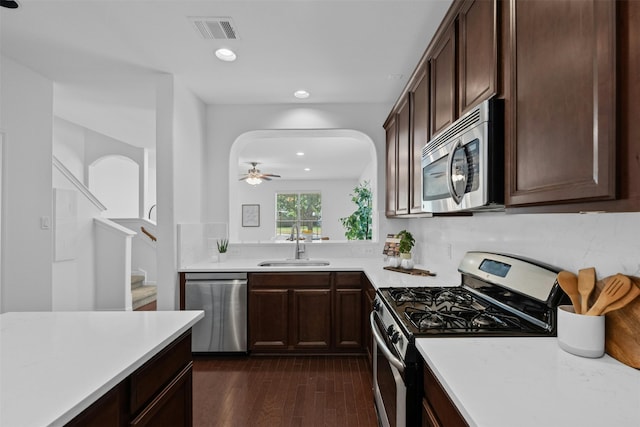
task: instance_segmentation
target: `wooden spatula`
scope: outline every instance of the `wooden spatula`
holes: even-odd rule
[[[610,279],[605,285],[595,303],[586,314],[589,315],[600,315],[606,308],[608,306],[619,300],[623,297],[630,291],[631,285],[630,279],[628,277],[621,274],[617,274]]]
[[[604,315],[609,312],[622,308],[632,301],[640,295],[640,284],[632,279],[630,289],[622,298],[617,301],[612,303],[605,307],[601,314]]]
[[[580,295],[578,289],[578,279],[576,275],[570,272],[566,271],[562,271],[558,273],[557,279],[558,283],[563,290],[570,298],[574,308],[574,312],[579,314],[581,311],[581,304]]]
[[[587,313],[588,309],[588,304],[589,298],[595,286],[596,280],[595,268],[591,267],[591,268],[580,269],[578,272],[578,290],[580,294],[581,298],[581,308],[579,313],[583,314]]]

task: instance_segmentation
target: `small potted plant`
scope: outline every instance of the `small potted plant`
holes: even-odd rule
[[[221,262],[226,260],[227,253],[228,247],[228,239],[221,239],[223,240],[219,240],[216,242],[219,255],[219,261]]]
[[[411,251],[415,244],[415,240],[410,232],[406,230],[402,230],[398,235],[400,239],[399,246],[399,250],[401,261],[401,267],[405,269],[413,269],[414,264],[411,258]]]

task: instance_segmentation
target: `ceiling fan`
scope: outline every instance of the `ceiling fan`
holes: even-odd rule
[[[255,167],[260,163],[256,162],[249,162],[253,166],[248,171],[248,173],[239,179],[240,181],[244,180],[251,185],[255,185],[259,184],[264,180],[269,181],[273,178],[280,178],[280,175],[272,174],[265,174]]]

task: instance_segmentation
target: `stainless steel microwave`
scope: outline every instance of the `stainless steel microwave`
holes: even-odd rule
[[[504,113],[503,100],[491,99],[483,102],[436,135],[424,147],[422,151],[422,212],[443,213],[482,210],[498,210],[504,208]]]

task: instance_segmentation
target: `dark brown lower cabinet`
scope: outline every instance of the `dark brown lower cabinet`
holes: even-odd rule
[[[169,345],[141,367],[67,424],[74,427],[123,426],[162,426],[181,427],[192,426],[192,373],[191,330]]]
[[[363,350],[363,344],[362,315],[363,307],[362,293],[363,295],[364,274],[360,272],[341,272],[335,274],[335,301],[334,305],[335,309],[335,325],[334,329],[335,345],[336,349],[351,350]]]
[[[362,328],[361,324],[362,298],[362,289],[335,289],[335,336],[336,340],[335,344],[337,348],[350,349],[362,349]]]
[[[123,382],[109,391],[97,401],[67,424],[68,427],[107,427],[128,425],[129,418],[126,409],[126,402],[127,391],[126,384]]]
[[[167,387],[160,392],[156,398],[151,401],[133,421],[129,425],[138,427],[147,426],[192,426],[192,367],[190,363],[179,375],[175,377]]]
[[[329,350],[331,346],[331,293],[330,289],[291,289],[292,309],[292,318],[291,327],[292,345],[294,349],[307,350]]]
[[[363,308],[362,318],[363,320],[363,333],[364,345],[370,365],[373,366],[373,338],[369,318],[373,308],[373,302],[375,298],[375,289],[363,273]]]
[[[256,288],[249,291],[249,316],[250,346],[251,350],[286,350],[289,346],[289,313],[288,309],[289,289],[260,289]]]
[[[316,354],[339,353],[359,353],[363,352],[362,337],[362,303],[361,272],[310,272],[306,273],[269,272],[267,273],[250,273],[249,278],[249,347],[252,353],[295,353]]]
[[[423,390],[422,413],[422,427],[468,427],[468,425],[456,407],[452,402],[444,389],[433,373],[423,360]]]

